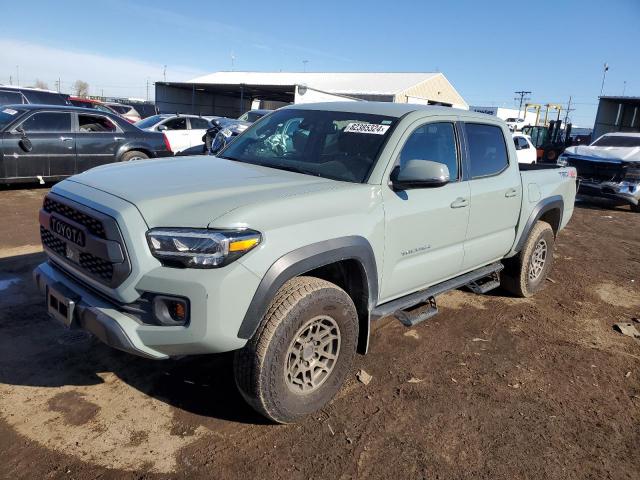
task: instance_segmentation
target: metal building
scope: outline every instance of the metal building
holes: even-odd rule
[[[259,103],[261,108],[277,108],[286,104],[324,101],[365,100],[442,105],[468,109],[468,105],[442,73],[327,73],[263,72],[217,72],[184,82],[156,82],[155,104],[162,113],[176,112],[236,117]]]
[[[608,132],[640,132],[640,97],[618,96],[602,96],[600,99],[593,131],[593,140]]]

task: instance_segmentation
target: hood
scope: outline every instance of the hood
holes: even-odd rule
[[[581,145],[566,148],[564,153],[588,158],[598,161],[610,161],[614,162],[627,161],[640,161],[640,147],[605,147]]]
[[[206,227],[217,218],[234,209],[256,203],[263,203],[284,197],[343,187],[344,183],[316,177],[207,156],[181,157],[164,160],[151,160],[105,165],[72,177],[66,181],[79,183],[114,195],[135,205],[143,216],[149,227]]]

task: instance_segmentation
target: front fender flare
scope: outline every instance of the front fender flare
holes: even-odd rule
[[[378,293],[378,281],[375,257],[370,243],[362,236],[349,236],[319,242],[299,248],[284,255],[274,262],[263,277],[255,293],[238,331],[238,338],[249,339],[255,334],[276,292],[290,279],[320,267],[343,260],[354,260],[359,262],[366,277],[366,284],[368,291],[368,302],[366,323],[361,321],[361,326],[365,326],[366,332],[360,332],[360,338],[365,340],[368,345],[370,312],[377,303]],[[359,350],[366,351],[367,345],[360,344]]]

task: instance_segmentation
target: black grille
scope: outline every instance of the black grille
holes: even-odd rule
[[[568,165],[576,168],[578,176],[582,179],[599,182],[608,181],[621,181],[625,175],[625,167],[619,163],[607,162],[601,162],[593,160],[585,160],[573,157],[569,157],[568,161]]]
[[[103,239],[106,238],[104,226],[101,221],[92,217],[69,206],[46,197],[43,204],[43,209],[49,213],[56,213],[86,227],[92,234]]]
[[[66,252],[66,246],[64,241],[60,240],[52,234],[47,230],[41,226],[40,229],[41,239],[44,246],[45,246],[59,255],[65,258]]]
[[[90,253],[80,253],[80,257],[79,259],[81,267],[93,275],[108,281],[111,281],[113,274],[113,264],[107,261],[95,256]]]

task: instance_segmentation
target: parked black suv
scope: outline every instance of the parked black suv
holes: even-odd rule
[[[46,90],[33,88],[28,88],[8,86],[0,86],[0,105],[11,104],[32,104],[55,105],[70,105],[69,99],[68,95]]]
[[[44,105],[2,105],[0,109],[0,183],[9,183],[52,180],[57,180],[107,163],[169,156],[173,154],[163,133],[142,131],[116,115],[85,108]]]

